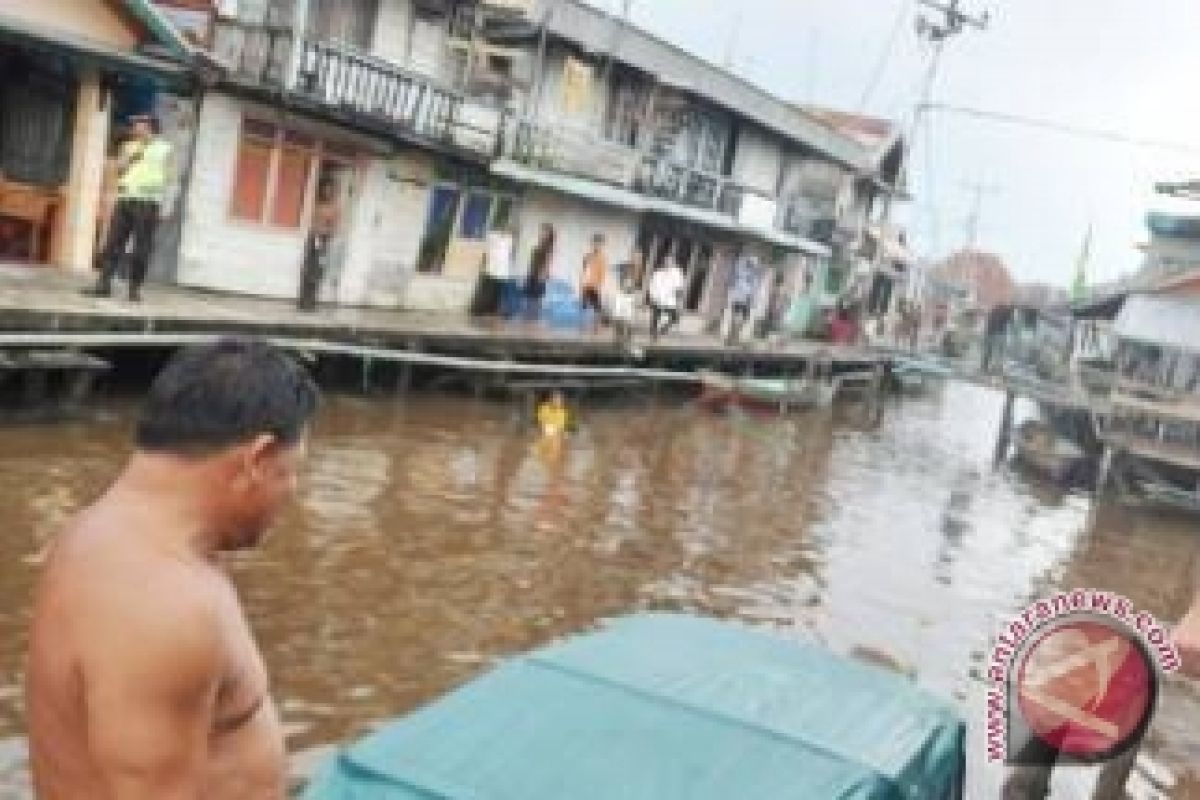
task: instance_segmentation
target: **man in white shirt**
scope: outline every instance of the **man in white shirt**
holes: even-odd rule
[[[477,316],[493,315],[502,312],[506,290],[512,279],[513,274],[514,236],[510,229],[498,228],[488,234],[483,268],[472,311]]]
[[[680,319],[679,307],[686,280],[683,270],[673,258],[669,258],[651,275],[648,293],[652,313],[651,326],[651,335],[656,339],[670,330]]]

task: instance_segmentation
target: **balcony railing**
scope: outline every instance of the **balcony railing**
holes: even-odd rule
[[[576,126],[513,121],[504,138],[503,153],[515,161],[534,168],[587,178],[647,195],[735,217],[739,216],[746,190],[731,179],[649,156],[634,148],[611,141],[588,129]]]
[[[499,115],[466,103],[460,94],[437,85],[433,80],[349,46],[302,39],[299,54],[294,53],[294,35],[290,29],[225,21],[218,24],[214,52],[230,68],[235,79],[244,84],[277,91],[311,103],[350,122],[379,130],[393,130],[489,154],[494,151],[499,129]]]
[[[450,140],[462,99],[453,92],[435,87],[430,81],[402,70],[385,61],[339,46],[305,40],[302,49],[295,91],[302,96],[321,105],[356,117],[403,128],[430,138]]]
[[[634,185],[635,189],[649,195],[737,217],[740,213],[746,190],[732,179],[662,159],[648,157],[642,160]]]
[[[611,142],[593,132],[583,128],[565,125],[550,125],[514,120],[506,132],[503,146],[504,154],[516,161],[532,168],[578,176],[623,188],[631,188],[639,160],[639,153],[631,148]]]

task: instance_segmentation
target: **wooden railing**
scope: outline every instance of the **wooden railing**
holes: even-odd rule
[[[787,233],[829,245],[833,244],[833,235],[836,224],[833,207],[824,207],[803,196],[793,198],[781,206],[777,226]]]
[[[222,21],[218,24],[213,52],[232,70],[232,77],[243,83],[284,93],[307,101],[347,119],[370,127],[396,130],[490,154],[495,151],[500,124],[487,124],[489,115],[476,108],[467,109],[462,95],[436,84],[433,80],[350,46],[307,39],[301,41],[299,54],[293,54],[294,36],[289,28],[249,25],[239,22]]]
[[[637,190],[653,196],[736,217],[740,213],[741,205],[747,190],[730,178],[679,164],[670,160],[648,157],[642,160],[635,184]]]
[[[463,99],[451,91],[437,87],[428,79],[403,70],[387,62],[350,48],[307,40],[303,44],[294,92],[322,105],[351,115],[401,127],[430,138],[449,140]]]
[[[740,212],[742,202],[747,190],[729,178],[650,156],[635,148],[606,139],[598,133],[579,126],[513,120],[506,132],[502,146],[503,154],[520,163],[539,169],[584,177],[644,194],[736,217]]]
[[[623,188],[631,188],[639,160],[639,154],[636,150],[610,141],[587,129],[566,125],[551,125],[514,120],[507,128],[503,145],[503,154],[520,163],[533,168],[579,176]]]

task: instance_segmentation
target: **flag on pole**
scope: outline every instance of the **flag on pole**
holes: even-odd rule
[[[1078,302],[1085,298],[1087,290],[1087,268],[1090,260],[1093,232],[1092,226],[1089,224],[1077,263],[1075,275],[1071,290],[1071,298],[1073,302]]]

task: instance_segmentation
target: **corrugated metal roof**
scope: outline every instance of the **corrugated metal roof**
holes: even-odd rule
[[[113,47],[108,43],[80,36],[57,29],[32,24],[26,20],[0,14],[0,39],[26,43],[47,50],[69,51],[86,60],[123,70],[152,72],[167,77],[182,80],[188,75],[187,69],[183,64]]]
[[[732,73],[580,0],[563,0],[551,6],[546,25],[551,34],[575,43],[594,53],[611,54],[614,60],[628,64],[655,76],[663,83],[706,98],[757,123],[788,140],[800,143],[860,172],[869,173],[875,169],[874,158],[859,143],[801,109],[772,95],[761,88]]]
[[[176,55],[188,59],[195,54],[195,49],[175,26],[148,0],[120,0],[120,4],[144,26],[158,42]]]
[[[1184,297],[1133,295],[1128,298],[1116,320],[1115,331],[1118,337],[1183,349],[1200,353],[1200,299]]]

